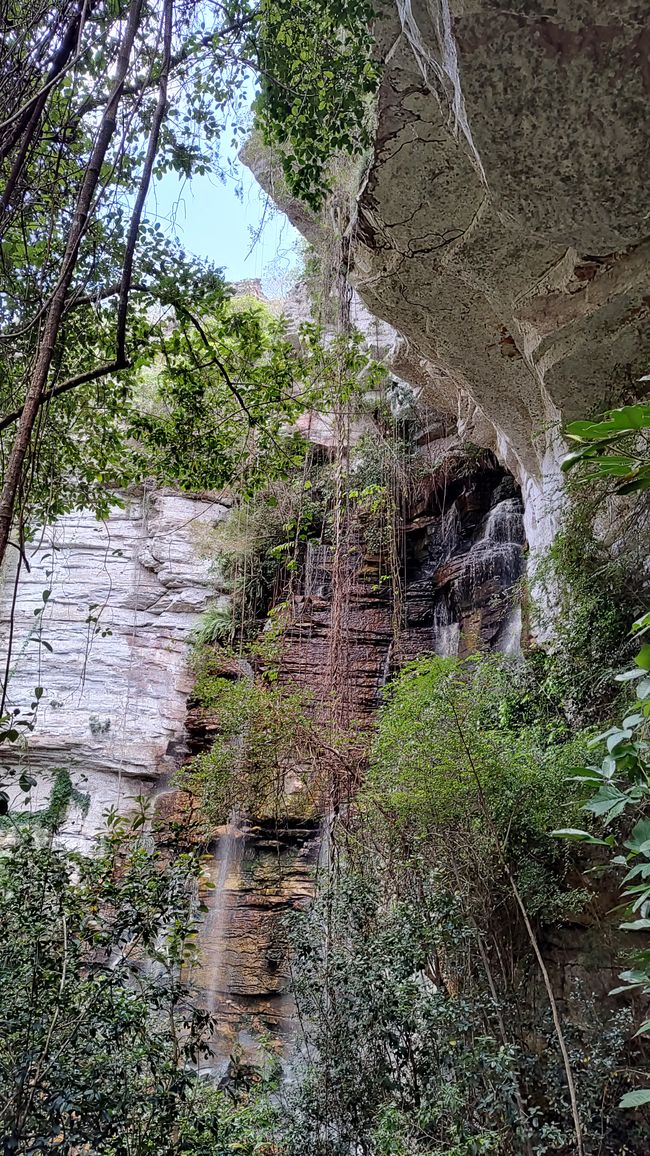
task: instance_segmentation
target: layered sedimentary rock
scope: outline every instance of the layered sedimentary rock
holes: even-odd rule
[[[193,681],[187,666],[187,637],[202,612],[224,587],[214,565],[214,529],[229,513],[224,501],[183,496],[171,492],[145,490],[126,496],[104,523],[85,512],[70,514],[42,532],[35,544],[27,548],[27,566],[22,567],[13,611],[15,569],[5,571],[0,591],[0,637],[5,655],[11,633],[7,706],[23,710],[35,700],[35,686],[42,688],[32,732],[26,730],[24,743],[0,746],[0,764],[36,772],[37,787],[31,794],[31,807],[39,807],[50,790],[52,773],[61,766],[69,770],[77,786],[89,796],[88,813],[72,807],[65,833],[78,840],[93,836],[107,807],[129,808],[135,795],[151,795],[184,757],[187,699]]]
[[[254,820],[226,826],[216,841],[207,871],[214,890],[204,896],[210,908],[202,933],[202,959],[199,981],[218,1025],[215,1050],[217,1067],[225,1068],[228,1058],[238,1054],[252,1061],[260,1057],[262,1039],[281,1049],[291,1039],[294,1029],[295,1004],[290,993],[291,982],[286,919],[313,896],[321,836],[321,822],[298,824],[259,823]]]
[[[343,723],[365,727],[372,722],[386,681],[404,662],[426,654],[465,655],[484,647],[516,652],[520,644],[521,616],[517,585],[525,570],[525,539],[522,501],[517,485],[489,453],[468,457],[455,438],[437,440],[440,458],[437,470],[426,474],[397,527],[400,556],[400,594],[395,598],[394,576],[386,573],[386,553],[377,555],[364,544],[363,525],[350,528],[338,566],[330,546],[309,545],[305,553],[301,586],[291,602],[291,611],[284,630],[280,678],[287,686],[307,690],[319,708],[327,707],[329,693],[336,699]]]

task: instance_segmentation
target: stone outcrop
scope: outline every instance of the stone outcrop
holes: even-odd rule
[[[493,0],[398,1],[398,12],[379,31],[386,66],[380,90],[374,153],[358,198],[357,215],[349,230],[354,282],[370,309],[394,325],[408,342],[406,362],[415,363],[432,398],[458,416],[460,430],[470,440],[493,449],[522,485],[528,512],[528,535],[531,543],[551,537],[559,423],[630,395],[646,366],[650,343],[650,286],[647,205],[648,119],[650,30],[647,5],[630,0],[613,7],[599,1],[500,4]]]
[[[650,352],[650,282],[647,208],[650,29],[647,4],[626,0],[614,7],[601,0],[521,0],[515,5],[483,0],[399,0],[377,26],[377,49],[385,65],[378,97],[374,145],[349,226],[347,264],[353,284],[372,313],[394,327],[403,338],[395,351],[394,371],[417,386],[422,399],[455,416],[462,438],[493,450],[523,488],[528,542],[533,548],[551,541],[561,507],[558,462],[563,450],[560,423],[634,396]],[[277,186],[271,188],[298,228],[319,245],[315,221]],[[269,185],[269,164],[257,152],[245,158],[263,184]]]
[[[134,796],[153,794],[185,754],[185,717],[192,678],[187,666],[187,638],[199,615],[224,589],[214,566],[214,528],[229,514],[224,499],[197,498],[166,491],[147,490],[126,496],[105,523],[84,512],[64,516],[27,549],[28,570],[23,566],[17,591],[6,705],[23,709],[34,699],[34,686],[43,687],[33,728],[23,743],[0,746],[0,764],[36,772],[37,787],[32,793],[32,807],[39,807],[49,792],[52,772],[60,766],[69,769],[77,786],[89,796],[88,814],[72,809],[65,832],[77,840],[93,836],[108,806],[128,807]],[[5,572],[0,593],[0,634],[5,654],[9,636],[14,582],[10,571]]]
[[[215,1053],[217,1066],[223,1069],[234,1054],[255,1062],[262,1056],[261,1039],[265,1039],[279,1050],[292,1038],[295,1028],[295,1004],[290,992],[291,982],[286,920],[291,913],[308,903],[313,895],[321,836],[320,821],[301,826],[252,823],[243,824],[232,832],[226,827],[214,844],[213,855],[207,865],[207,874],[214,888],[204,896],[209,908],[201,938],[202,954],[199,982],[217,1022]]]
[[[386,571],[386,555],[373,554],[364,543],[362,525],[350,527],[342,564],[335,575],[333,552],[329,546],[307,545],[299,590],[294,596],[283,634],[279,681],[307,692],[318,708],[327,707],[329,694],[337,698],[342,722],[363,728],[372,724],[386,680],[405,662],[427,654],[446,656],[473,654],[478,647],[517,652],[521,639],[521,616],[517,585],[525,570],[525,539],[522,502],[517,486],[489,452],[468,457],[454,437],[437,439],[425,449],[438,455],[438,468],[427,475],[404,510],[405,516],[398,528],[402,595],[394,602],[392,581]],[[340,600],[334,594],[337,582],[343,587]]]

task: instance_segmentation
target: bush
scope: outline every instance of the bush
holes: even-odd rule
[[[361,805],[375,808],[407,838],[416,837],[440,848],[454,848],[454,867],[470,880],[480,863],[481,886],[497,886],[503,875],[499,859],[503,850],[533,915],[554,920],[562,908],[572,908],[582,897],[568,894],[563,883],[569,861],[566,851],[560,854],[550,832],[556,825],[571,826],[580,809],[578,791],[568,794],[565,779],[585,748],[587,736],[580,734],[569,740],[562,725],[554,725],[535,707],[516,710],[517,685],[526,686],[526,674],[503,659],[478,657],[465,661],[452,658],[425,658],[407,666],[391,687],[380,715],[367,784],[362,792]]]
[[[195,1007],[180,972],[194,961],[197,918],[193,893],[200,866],[197,857],[180,854],[171,865],[141,835],[145,812],[139,812],[131,822],[110,814],[108,827],[92,857],[54,846],[46,830],[15,828],[13,846],[4,845],[0,866],[0,1103],[6,1153],[100,1153],[104,1156],[174,1156],[179,1150],[174,1135],[193,1082],[192,1068],[206,1051],[212,1023],[207,1013]]]
[[[301,695],[288,693],[278,686],[246,679],[234,680],[210,674],[209,660],[197,677],[195,694],[203,706],[213,714],[218,733],[209,749],[195,756],[176,776],[177,785],[197,796],[202,816],[209,827],[224,823],[233,810],[259,817],[278,817],[282,815],[285,772],[299,760],[303,766],[313,765],[320,743],[317,728],[306,712],[306,703]]]
[[[371,1156],[517,1156],[575,1152],[575,1141],[562,1064],[549,1017],[536,1006],[527,976],[493,991],[480,955],[487,940],[465,912],[463,899],[446,886],[444,872],[429,868],[417,855],[394,857],[389,866],[366,848],[357,866],[346,852],[310,912],[295,918],[292,931],[295,984],[302,1024],[307,1025],[303,1077],[286,1113],[288,1151],[293,1156],[349,1156],[360,1151]],[[576,992],[582,1026],[565,1028],[577,1079],[587,1154],[619,1156],[626,1133],[615,1110],[626,1029],[618,1017],[598,1008],[594,999]],[[630,1121],[629,1152],[643,1133]]]

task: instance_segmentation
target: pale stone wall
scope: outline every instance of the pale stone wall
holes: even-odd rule
[[[72,809],[66,833],[83,840],[99,828],[106,806],[128,807],[133,796],[152,793],[179,762],[184,752],[186,701],[193,681],[187,666],[187,636],[208,604],[223,593],[223,582],[214,565],[214,528],[229,514],[225,502],[147,489],[124,498],[105,523],[86,512],[70,514],[45,531],[27,551],[29,571],[22,567],[16,603],[7,706],[28,708],[36,685],[44,687],[33,733],[28,733],[22,750],[6,745],[0,748],[0,764],[35,770],[39,786],[32,794],[32,807],[39,807],[50,789],[51,773],[58,767],[69,768],[76,784],[91,796],[87,818]],[[0,590],[0,650],[6,654],[15,572],[15,553],[4,574]],[[42,591],[51,591],[41,617],[33,613],[43,604]]]
[[[650,250],[647,238],[650,22],[647,2],[625,0],[614,6],[601,0],[518,0],[398,0],[384,10],[376,28],[377,50],[386,64],[378,96],[374,143],[347,232],[348,275],[371,314],[394,327],[402,337],[394,351],[394,371],[419,389],[422,402],[456,417],[461,438],[492,449],[518,480],[524,497],[527,538],[533,552],[548,545],[556,532],[563,505],[559,464],[564,448],[559,432],[564,422],[633,396],[650,359]],[[243,158],[296,225],[318,247],[320,222],[272,179],[272,169],[258,146]]]

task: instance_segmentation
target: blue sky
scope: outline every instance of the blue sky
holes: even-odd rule
[[[248,170],[236,162],[234,177],[227,176],[223,184],[216,176],[195,177],[192,181],[182,181],[174,174],[168,174],[152,187],[148,209],[149,219],[159,219],[163,228],[175,232],[187,251],[210,259],[224,268],[227,279],[261,278],[267,296],[282,296],[284,280],[297,263],[296,243],[300,237],[284,215],[274,210]],[[254,236],[263,222],[261,234],[254,244]]]

